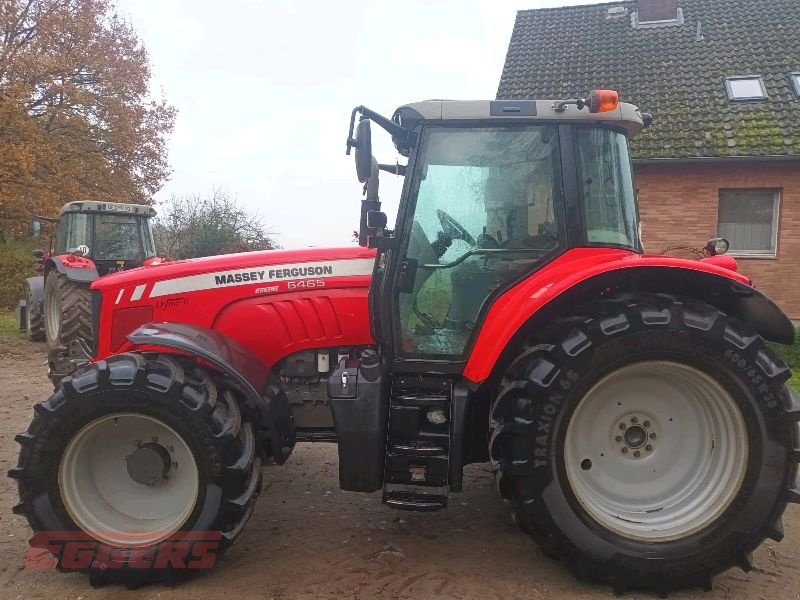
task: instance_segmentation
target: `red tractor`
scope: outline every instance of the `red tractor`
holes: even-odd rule
[[[161,556],[167,546],[215,536],[214,554],[234,543],[251,516],[261,487],[263,460],[284,463],[298,441],[337,442],[342,490],[383,493],[383,502],[397,510],[432,511],[445,508],[450,494],[462,491],[462,469],[466,464],[490,461],[518,525],[577,574],[624,588],[710,587],[713,575],[734,566],[750,569],[752,552],[767,538],[782,539],[782,514],[788,502],[799,502],[800,398],[786,386],[790,371],[765,346],[764,339],[790,345],[795,335],[788,317],[723,255],[691,260],[642,253],[628,143],[651,119],[607,90],[584,99],[536,101],[427,101],[401,106],[390,119],[361,106],[353,110],[347,149],[355,148],[357,175],[365,187],[358,247],[257,252],[161,264],[104,277],[92,283],[93,358],[36,407],[11,476],[18,480],[20,502],[14,509],[37,533],[31,542],[55,553],[62,570],[87,570],[95,581],[108,578],[131,582],[172,576],[179,566]],[[377,195],[379,169],[406,177],[396,224],[389,232]],[[371,155],[371,124],[388,131],[407,166],[379,165]],[[89,560],[77,561],[46,536],[53,531],[77,531],[94,546]]]
[[[65,204],[60,210],[54,245],[49,252],[34,250],[34,256],[40,263],[41,275],[26,279],[26,298],[20,302],[18,313],[21,330],[25,330],[28,338],[33,341],[47,340],[51,379],[56,381],[71,371],[73,362],[68,356],[70,343],[92,343],[91,323],[90,284],[99,277],[122,270],[162,262],[156,255],[150,221],[156,212],[151,206],[93,201],[76,201]]]

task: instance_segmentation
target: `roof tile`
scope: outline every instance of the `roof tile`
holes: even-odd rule
[[[632,27],[630,15],[635,9],[635,0],[625,0],[602,4],[520,11],[516,19],[498,91],[498,98],[575,97],[597,88],[616,88],[624,99],[655,115],[654,126],[634,141],[633,151],[636,158],[671,158],[800,154],[800,101],[792,86],[789,73],[800,72],[800,0],[680,0],[685,22],[682,26],[642,29]],[[726,76],[761,74],[769,100],[753,102],[729,102],[724,83]],[[623,18],[606,18],[611,6],[627,8],[629,14]],[[702,36],[698,39],[698,22]]]

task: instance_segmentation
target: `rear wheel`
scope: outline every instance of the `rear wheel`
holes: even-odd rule
[[[44,327],[48,350],[60,346],[66,346],[74,340],[81,338],[91,344],[92,339],[91,318],[91,306],[89,285],[70,281],[65,275],[54,270],[46,277],[44,295]]]
[[[44,318],[41,309],[41,305],[35,301],[30,285],[26,285],[26,300],[25,315],[26,335],[29,341],[41,341],[45,339],[44,322]]]
[[[711,587],[711,576],[733,566],[750,569],[752,552],[765,538],[782,539],[781,516],[788,501],[800,501],[797,480],[799,399],[785,387],[789,369],[767,351],[760,337],[707,304],[663,296],[636,295],[591,306],[584,317],[565,318],[518,355],[509,368],[493,406],[491,452],[502,494],[511,501],[517,522],[537,540],[547,554],[564,560],[579,576],[609,582],[618,592],[630,588],[649,588],[666,594],[670,589],[691,586]]]
[[[36,414],[27,432],[16,437],[22,447],[17,467],[9,473],[19,481],[20,502],[13,512],[26,516],[35,533],[30,545],[53,551],[60,569],[89,571],[95,582],[113,580],[132,584],[174,577],[180,571],[212,568],[217,554],[225,550],[238,537],[251,514],[261,486],[260,466],[252,424],[240,411],[234,392],[217,388],[208,373],[189,362],[183,363],[170,356],[121,354],[85,367],[66,379],[50,399],[36,406]],[[70,549],[69,542],[83,540],[80,553]]]

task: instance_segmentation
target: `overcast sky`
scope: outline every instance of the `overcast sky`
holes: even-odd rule
[[[173,194],[206,193],[216,187],[226,189],[263,218],[284,247],[348,245],[358,224],[360,193],[352,161],[344,152],[350,110],[361,103],[390,117],[397,105],[430,98],[483,99],[494,98],[517,9],[582,4],[587,0],[403,0],[398,2],[265,0],[118,0],[122,14],[129,18],[149,51],[156,92],[160,89],[179,112],[169,149],[173,175],[155,199],[162,200]],[[400,189],[399,178],[383,173],[380,194],[392,224]],[[396,155],[387,134],[378,128],[373,128],[373,149],[380,162],[395,162]]]

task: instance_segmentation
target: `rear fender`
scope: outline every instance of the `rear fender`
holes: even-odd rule
[[[715,265],[697,261],[635,256],[593,265],[589,268],[581,268],[580,261],[558,264],[554,263],[525,280],[498,298],[487,313],[462,375],[475,385],[489,378],[497,363],[504,364],[500,357],[524,339],[560,317],[573,313],[578,306],[613,293],[634,291],[671,294],[701,300],[748,324],[765,339],[784,344],[793,344],[795,334],[791,321],[772,300],[748,284],[746,277]]]
[[[201,326],[173,323],[150,323],[139,327],[128,335],[128,340],[135,346],[132,350],[166,348],[201,359],[229,377],[244,395],[248,404],[258,412],[261,429],[268,432],[270,451],[276,462],[282,464],[292,451],[295,441],[295,427],[286,395],[271,393],[270,369],[257,357],[234,340],[216,331]]]
[[[56,270],[60,273],[64,274],[69,280],[78,283],[90,283],[100,277],[93,261],[84,257],[71,254],[64,254],[62,255],[54,256],[47,259],[45,265],[45,272],[52,270]]]
[[[32,299],[35,304],[38,305],[41,311],[44,293],[44,277],[40,275],[26,279],[26,287],[30,290]]]

